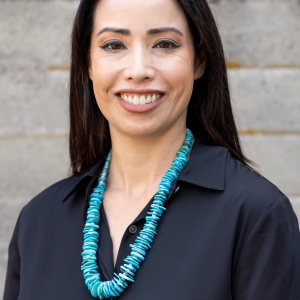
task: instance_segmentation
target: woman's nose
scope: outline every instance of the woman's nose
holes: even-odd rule
[[[154,77],[155,73],[152,62],[151,55],[147,49],[144,48],[146,47],[139,46],[132,50],[129,56],[127,67],[125,71],[125,75],[127,80],[132,80],[136,82],[141,82],[147,80],[151,81]]]

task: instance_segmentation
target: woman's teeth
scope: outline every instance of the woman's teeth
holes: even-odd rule
[[[120,94],[120,97],[124,100],[129,103],[135,104],[135,105],[151,103],[156,101],[162,94],[143,95],[132,95]]]

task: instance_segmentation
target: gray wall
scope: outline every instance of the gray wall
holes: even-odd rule
[[[68,121],[67,110],[69,39],[72,20],[78,2],[53,0],[27,1],[0,1],[0,169],[0,295],[2,294],[7,260],[7,247],[20,209],[36,194],[52,183],[68,175],[69,166],[67,137]],[[257,163],[259,171],[290,197],[295,210],[300,218],[300,16],[300,1],[293,0],[211,0],[211,4],[219,26],[226,50],[234,110],[243,143],[243,147],[249,157]]]

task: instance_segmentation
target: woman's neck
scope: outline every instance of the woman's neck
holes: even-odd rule
[[[142,194],[149,189],[157,187],[163,175],[176,156],[176,152],[178,151],[185,139],[186,135],[186,127],[180,126],[184,128],[173,128],[157,136],[145,137],[131,137],[123,135],[111,128],[112,152],[112,159],[110,165],[109,172],[107,176],[107,188],[115,190],[121,190],[128,195],[137,195]]]

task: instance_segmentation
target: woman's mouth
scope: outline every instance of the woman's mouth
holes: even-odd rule
[[[165,94],[157,90],[141,90],[137,91],[133,90],[126,90],[122,91],[119,91],[116,95],[119,102],[122,107],[126,110],[130,112],[139,113],[147,112],[153,109],[158,106],[161,101],[165,98]]]
[[[147,104],[153,103],[154,102],[162,96],[162,93],[141,94],[122,93],[120,93],[119,96],[124,100],[129,103],[136,105]]]

